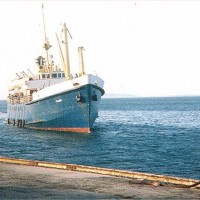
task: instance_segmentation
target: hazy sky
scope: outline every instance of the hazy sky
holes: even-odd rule
[[[165,96],[188,95],[200,95],[200,1],[108,1],[66,1],[44,1],[47,32],[48,37],[53,46],[51,52],[56,60],[58,57],[58,50],[56,42],[55,31],[60,35],[61,23],[66,22],[69,29],[72,35],[73,39],[69,41],[71,70],[74,74],[78,69],[78,60],[77,50],[78,46],[84,46],[86,51],[84,53],[85,64],[87,72],[96,72],[105,82],[105,91],[108,93],[115,93],[132,94],[140,96]],[[10,80],[18,72],[28,69],[36,70],[35,59],[42,54],[43,38],[42,17],[41,6],[43,1],[0,1],[0,65],[1,69],[0,76],[0,99],[5,99],[7,95],[7,86]]]

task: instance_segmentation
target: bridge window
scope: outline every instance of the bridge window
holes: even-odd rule
[[[57,78],[57,74],[53,73],[52,76],[52,78]]]

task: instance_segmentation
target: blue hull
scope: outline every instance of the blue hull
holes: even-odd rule
[[[20,127],[27,127],[36,129],[49,130],[67,131],[74,132],[89,132],[98,115],[99,104],[101,97],[104,93],[104,90],[97,86],[90,84],[78,88],[71,91],[65,92],[36,101],[31,102],[22,104],[8,104],[8,123],[11,123]]]

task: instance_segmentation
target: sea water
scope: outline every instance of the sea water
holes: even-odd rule
[[[200,97],[173,97],[169,98],[117,98],[102,99],[100,107],[99,116],[95,123],[91,134],[84,134],[70,133],[51,131],[40,131],[23,128],[14,127],[5,123],[6,117],[6,101],[0,101],[0,156],[46,161],[77,164],[95,166],[118,169],[168,175],[191,178],[200,179]]]

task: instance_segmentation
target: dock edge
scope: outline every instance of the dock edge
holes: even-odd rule
[[[143,180],[166,183],[168,184],[181,185],[185,187],[186,188],[192,188],[199,189],[200,187],[200,180],[190,179],[177,177],[161,175],[146,173],[140,172],[136,172],[121,170],[105,168],[88,166],[74,164],[70,164],[58,163],[41,161],[33,160],[29,160],[12,158],[4,157],[0,157],[0,161],[1,163],[14,164],[22,165],[39,167],[50,168],[66,170],[83,172],[107,175],[119,177],[136,179]]]

